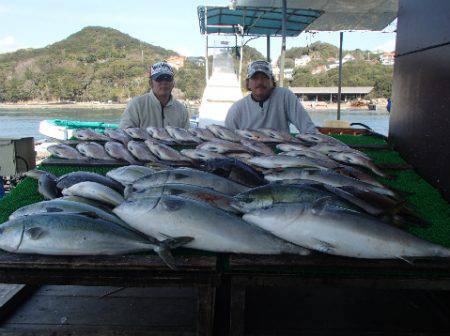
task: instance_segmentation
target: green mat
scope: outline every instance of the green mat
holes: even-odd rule
[[[439,192],[426,182],[417,174],[412,170],[398,171],[400,170],[391,170],[386,172],[395,179],[379,178],[380,182],[399,190],[407,193],[406,199],[419,215],[431,223],[430,227],[424,228],[410,228],[409,231],[414,234],[423,238],[445,246],[450,247],[450,206],[442,197]],[[43,200],[42,196],[37,193],[37,182],[31,178],[27,178],[1,200],[0,198],[0,223],[6,222],[11,213],[22,206]],[[363,150],[374,159],[376,163],[406,163],[399,154],[393,151],[383,150]],[[90,171],[104,174],[108,171],[115,168],[103,167],[76,167],[66,166],[62,167],[48,166],[41,166],[40,168],[59,176],[75,170]],[[336,138],[350,144],[386,144],[385,140],[371,136],[359,135],[355,136],[351,135],[335,135]]]

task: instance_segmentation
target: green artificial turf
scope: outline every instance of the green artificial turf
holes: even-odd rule
[[[416,173],[412,170],[389,170],[385,172],[393,179],[379,178],[379,181],[399,191],[404,193],[409,206],[415,210],[420,216],[430,222],[430,226],[423,228],[410,227],[409,231],[423,238],[445,246],[450,247],[450,206],[442,197],[439,192],[425,181]],[[6,221],[9,215],[14,211],[22,206],[43,200],[42,196],[37,193],[37,182],[30,178],[26,178],[13,190],[10,193],[0,200],[0,223]],[[406,163],[397,152],[387,150],[365,150],[363,151],[373,158],[376,163]],[[40,168],[59,176],[69,172],[78,170],[95,172],[104,174],[112,168],[107,167],[41,166]],[[386,142],[382,139],[364,135],[337,135],[335,137],[349,144],[363,144],[372,143],[382,144]]]

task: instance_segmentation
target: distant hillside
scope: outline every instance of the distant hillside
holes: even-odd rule
[[[90,101],[123,101],[137,95],[142,94],[148,90],[148,66],[154,62],[166,59],[178,53],[143,42],[119,31],[111,28],[97,27],[87,27],[61,41],[40,49],[27,49],[5,54],[0,54],[0,101],[7,101],[11,102],[35,100],[49,101],[54,100]],[[189,78],[183,78],[182,83],[197,82],[197,87],[201,87],[204,74],[201,67],[187,62],[180,72]],[[199,92],[191,92],[186,95],[190,98],[198,98]]]
[[[337,66],[339,54],[339,50],[336,46],[326,43],[320,42],[316,42],[306,47],[298,47],[292,48],[286,51],[286,68],[294,68],[293,78],[289,85],[293,86],[337,86],[338,82],[338,70]],[[343,57],[347,56],[343,65],[343,86],[375,86],[371,95],[375,97],[390,97],[393,74],[393,66],[380,64],[380,54],[365,50],[355,49],[357,50],[343,50]],[[295,64],[295,59],[300,59],[309,56],[303,65]]]

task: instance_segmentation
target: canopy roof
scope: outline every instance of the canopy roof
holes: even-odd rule
[[[271,35],[272,36],[281,36],[282,26],[282,13],[281,8],[256,8],[236,7],[236,9],[230,9],[227,7],[207,6],[207,28],[205,25],[205,6],[198,6],[198,14],[201,34],[206,32],[209,34],[217,33],[222,34],[241,34],[239,26],[243,27],[243,31],[244,35],[257,36]],[[322,11],[296,8],[296,9],[287,9],[286,36],[297,36],[317,18],[321,15]]]
[[[300,8],[320,11],[324,13],[308,27],[308,30],[323,31],[356,30],[370,30],[377,31],[382,30],[396,18],[398,9],[398,0],[287,0],[287,8],[291,10]],[[282,5],[282,0],[237,0],[237,5],[254,8],[267,8],[280,9]]]
[[[290,90],[295,94],[338,94],[338,86],[335,87],[290,87]],[[373,86],[367,87],[341,87],[341,93],[346,94],[368,94],[373,90]]]

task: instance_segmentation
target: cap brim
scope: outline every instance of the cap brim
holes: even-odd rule
[[[273,75],[267,72],[262,71],[258,70],[254,72],[250,74],[249,73],[247,77],[248,79],[251,78],[258,73],[261,73],[267,76],[269,79],[272,78]]]
[[[162,73],[158,73],[151,76],[151,79],[155,80],[163,76],[167,76],[172,78],[173,80],[173,75],[172,73],[160,72]]]

